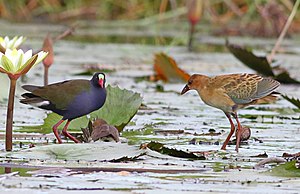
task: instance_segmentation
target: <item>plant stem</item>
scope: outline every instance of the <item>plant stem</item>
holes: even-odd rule
[[[13,119],[14,101],[15,91],[16,87],[16,83],[17,79],[14,79],[10,78],[10,88],[8,102],[7,112],[6,129],[6,151],[12,151],[12,135]]]
[[[193,38],[195,30],[195,25],[194,24],[190,24],[189,40],[188,43],[188,51],[192,51],[193,49],[193,44],[192,46],[193,42]]]
[[[283,30],[282,30],[278,39],[277,40],[275,45],[272,50],[270,55],[267,58],[269,62],[270,63],[271,63],[273,58],[274,58],[275,53],[278,49],[288,29],[293,20],[294,17],[297,11],[300,1],[300,0],[297,0],[294,5],[293,9],[287,20],[287,21],[284,26]]]
[[[44,66],[44,86],[48,85],[48,71],[49,67],[48,66]]]

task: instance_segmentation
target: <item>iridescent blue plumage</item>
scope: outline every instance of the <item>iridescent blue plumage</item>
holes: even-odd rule
[[[67,128],[71,120],[75,119],[84,115],[86,115],[100,108],[104,105],[106,98],[105,79],[105,75],[102,73],[95,73],[91,80],[71,80],[53,84],[42,87],[29,85],[21,86],[26,90],[32,93],[25,93],[21,96],[25,98],[20,100],[21,103],[33,105],[46,110],[50,110],[64,117],[57,124],[53,126],[53,130],[56,137],[61,144],[61,140],[58,134],[57,128],[63,121],[67,120],[67,123],[62,131],[64,135],[68,137],[77,143],[80,142],[72,136],[67,132]]]

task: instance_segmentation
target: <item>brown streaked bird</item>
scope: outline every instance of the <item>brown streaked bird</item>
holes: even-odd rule
[[[213,77],[209,77],[205,75],[195,74],[190,77],[188,82],[182,90],[181,94],[183,94],[190,90],[196,90],[203,102],[210,106],[217,108],[223,111],[228,119],[231,126],[231,130],[224,143],[221,149],[225,150],[228,143],[235,130],[235,126],[231,118],[231,114],[235,118],[237,125],[237,134],[236,151],[238,152],[241,136],[242,127],[238,119],[237,110],[244,107],[252,104],[256,104],[259,99],[265,98],[270,96],[273,92],[280,84],[279,82],[274,80],[270,78],[265,78],[258,75],[252,74],[248,74],[244,73],[242,74],[235,74],[221,75]]]

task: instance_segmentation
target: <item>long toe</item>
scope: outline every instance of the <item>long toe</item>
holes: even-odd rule
[[[63,131],[64,136],[70,139],[76,143],[81,143],[79,140],[66,131]]]

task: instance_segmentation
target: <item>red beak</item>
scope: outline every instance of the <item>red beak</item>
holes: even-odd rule
[[[99,82],[100,87],[103,88],[104,87],[104,83],[103,79],[99,79],[98,84]]]

